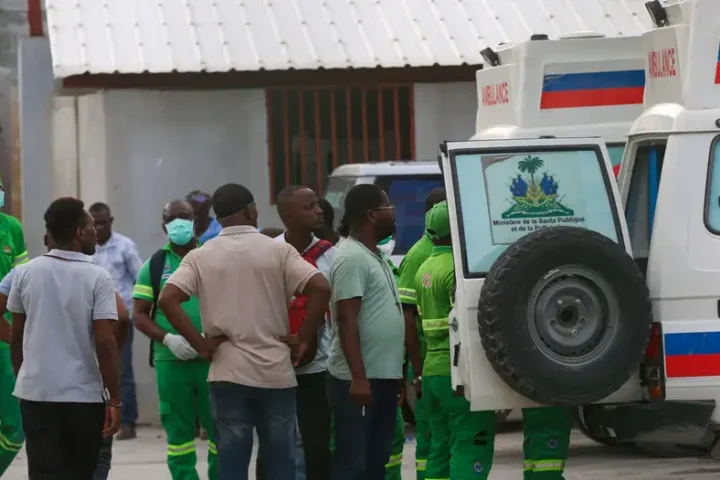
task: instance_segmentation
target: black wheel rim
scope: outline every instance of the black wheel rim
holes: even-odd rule
[[[590,364],[608,352],[618,331],[619,317],[619,308],[617,299],[609,282],[595,271],[582,266],[565,266],[554,270],[545,275],[532,290],[528,304],[527,323],[533,341],[543,355],[560,365],[574,367]]]

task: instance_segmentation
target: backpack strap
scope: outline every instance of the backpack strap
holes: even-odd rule
[[[333,246],[331,242],[324,240],[319,240],[302,255],[306,260],[311,260],[315,262]]]
[[[153,301],[150,313],[150,318],[154,319],[155,314],[157,307],[157,303],[160,291],[160,285],[165,264],[167,251],[164,249],[160,249],[154,253],[150,259],[149,264],[150,281],[153,292]],[[149,363],[150,367],[154,367],[154,349],[153,347],[154,341],[150,340]]]

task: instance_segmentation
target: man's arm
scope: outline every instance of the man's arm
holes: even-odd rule
[[[119,373],[119,354],[118,345],[116,341],[113,326],[118,320],[118,315],[116,301],[116,294],[113,282],[109,274],[103,272],[96,282],[93,309],[92,327],[95,341],[96,354],[101,375],[109,396],[109,404],[114,405],[121,405]]]
[[[189,300],[191,296],[197,296],[199,280],[195,269],[192,263],[193,252],[189,252],[183,259],[180,265],[166,282],[158,297],[158,307],[172,326],[193,348],[196,352],[201,353],[206,345],[201,334],[193,325],[189,317],[180,305]]]
[[[0,292],[0,341],[10,344],[11,334],[11,324],[6,320],[4,316],[7,311],[7,301],[8,297],[4,294]]]
[[[118,320],[114,326],[114,334],[118,349],[122,349],[122,348],[126,341],[129,329],[131,326],[130,317],[126,307],[121,296],[116,292],[115,296],[118,315]]]
[[[13,265],[15,266],[29,262],[29,257],[24,237],[24,233],[22,228],[22,224],[18,221],[17,224],[17,228],[14,237],[15,248],[13,261]]]
[[[16,378],[23,363],[23,350],[24,332],[26,320],[26,314],[12,313],[13,326],[11,327],[10,350],[11,361]]]
[[[142,333],[154,341],[162,343],[167,332],[160,329],[151,317],[151,313],[154,299],[154,295],[149,268],[149,262],[146,262],[139,271],[132,295],[133,301],[133,316],[136,328]]]
[[[366,380],[366,373],[362,356],[358,325],[357,321],[365,292],[366,265],[359,260],[350,257],[336,259],[331,272],[331,280],[336,305],[338,332],[340,343],[346,358],[353,380]]]
[[[400,264],[400,276],[398,285],[400,300],[402,304],[403,314],[405,322],[405,346],[409,360],[413,368],[413,374],[417,377],[422,376],[422,361],[419,337],[416,320],[417,316],[416,298],[417,298],[414,286],[414,278],[417,271],[417,261],[413,258],[408,257],[414,253],[412,249]]]

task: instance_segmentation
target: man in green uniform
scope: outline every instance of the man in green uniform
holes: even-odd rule
[[[430,448],[425,475],[426,480],[452,479],[456,480],[487,479],[491,469],[494,445],[495,415],[493,411],[474,412],[470,410],[470,404],[463,395],[452,388],[449,329],[449,315],[454,302],[455,280],[447,201],[443,201],[434,206],[426,216],[427,233],[434,243],[430,257],[418,268],[414,283],[418,313],[422,319],[422,328],[427,348],[423,371],[423,397],[430,415]]]
[[[13,395],[15,384],[15,377],[10,360],[9,345],[4,342],[0,342],[0,477],[4,473],[21,448],[24,440],[19,402]],[[16,266],[28,262],[29,258],[21,224],[17,218],[0,212],[0,248],[2,252],[0,256],[0,278],[4,277]],[[0,180],[0,208],[5,205],[4,190]],[[8,311],[4,316],[5,321],[11,322],[11,315]]]
[[[407,253],[400,264],[398,284],[399,291],[407,326],[409,322],[415,323],[419,339],[419,347],[422,361],[424,361],[426,353],[426,344],[416,306],[415,277],[419,267],[431,254],[433,242],[425,231],[423,236],[415,243]],[[412,379],[418,394],[414,410],[416,434],[416,470],[417,480],[424,480],[428,455],[430,447],[429,413],[420,391],[422,375],[422,370],[417,371],[410,365],[410,371],[408,378]],[[434,205],[446,199],[445,188],[439,187],[431,191],[425,199],[425,213],[427,214]],[[404,440],[404,432],[401,440]]]
[[[133,311],[136,327],[153,341],[153,353],[156,372],[161,420],[167,435],[167,461],[173,480],[199,480],[196,465],[197,459],[194,440],[196,436],[196,418],[200,419],[201,426],[209,433],[209,480],[217,479],[216,449],[213,436],[208,381],[209,363],[200,357],[184,338],[178,334],[155,304],[159,292],[153,290],[153,257],[141,267],[133,292]],[[199,245],[194,233],[192,206],[187,201],[175,200],[166,205],[163,212],[163,229],[167,234],[169,243],[152,257],[162,255],[162,268],[160,272],[159,289],[163,287],[165,282],[178,267],[184,256]],[[192,296],[182,307],[197,329],[201,331],[199,300]]]
[[[524,462],[524,480],[563,480],[564,467],[568,454],[572,424],[572,417],[569,409],[562,407],[540,407],[522,409],[524,424],[524,440],[523,444]]]

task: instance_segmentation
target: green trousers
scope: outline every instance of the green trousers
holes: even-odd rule
[[[201,359],[190,361],[159,361],[155,363],[161,421],[167,435],[167,462],[173,480],[200,480],[196,468],[197,457],[195,448],[196,426],[196,419],[199,418],[201,425],[209,435],[208,479],[213,480],[217,479],[217,452],[214,440],[214,431],[211,417],[208,378],[209,364]]]
[[[423,395],[429,414],[430,436],[430,448],[424,480],[487,480],[491,469],[494,450],[495,414],[491,411],[474,412],[470,410],[470,404],[464,397],[455,394],[450,376],[425,376],[423,380]]]
[[[424,395],[416,400],[414,416],[416,423],[415,427],[416,431],[416,476],[417,480],[425,480],[427,461],[430,449],[430,436],[429,413]]]
[[[9,349],[1,347],[0,352],[0,476],[3,475],[17,454],[21,449],[25,437],[22,428],[22,424],[20,408],[18,399],[13,396],[15,384],[15,378],[10,359]]]
[[[527,408],[522,410],[524,422],[524,440],[523,444],[524,464],[524,480],[563,480],[564,465],[568,455],[570,436],[572,425],[572,417],[569,409],[561,407],[542,407],[538,408]]]
[[[402,413],[402,409],[398,407],[396,416],[395,429],[395,434],[390,457],[386,466],[385,480],[402,480],[402,468],[403,454],[405,443],[405,434],[404,421]]]

